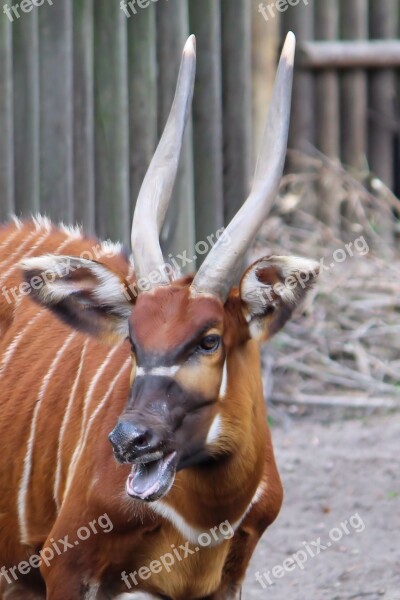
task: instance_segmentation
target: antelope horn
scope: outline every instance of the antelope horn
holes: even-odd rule
[[[145,176],[137,200],[133,218],[131,238],[133,260],[137,279],[146,278],[156,270],[158,274],[158,284],[166,284],[170,282],[167,275],[161,268],[164,262],[159,240],[159,236],[172,193],[178,167],[185,127],[189,115],[193,92],[196,64],[196,51],[195,36],[191,35],[187,40],[183,52],[174,99],[163,133]]]
[[[243,257],[249,248],[268,213],[277,193],[285,162],[290,115],[295,45],[295,36],[290,31],[286,38],[279,63],[265,130],[257,163],[252,187],[248,198],[214,246],[196,274],[191,286],[193,296],[204,293],[216,296],[225,301],[236,278]]]

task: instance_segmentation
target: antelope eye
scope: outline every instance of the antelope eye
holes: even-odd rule
[[[204,352],[210,353],[215,352],[218,348],[220,344],[221,339],[219,335],[213,334],[205,336],[199,343],[199,348]]]

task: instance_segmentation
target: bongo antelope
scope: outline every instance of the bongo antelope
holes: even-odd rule
[[[175,278],[164,269],[159,237],[175,179],[185,125],[190,109],[195,71],[195,37],[186,42],[174,99],[168,121],[143,183],[135,209],[132,228],[132,256],[127,255],[121,247],[86,238],[77,230],[54,226],[44,218],[7,224],[0,230],[0,385],[2,396],[0,404],[0,596],[1,600],[49,600],[112,599],[128,592],[145,592],[152,597],[177,600],[238,598],[248,563],[261,535],[280,513],[282,490],[267,423],[258,348],[284,325],[317,277],[318,263],[302,258],[268,255],[240,273],[242,261],[276,196],[284,164],[288,132],[295,39],[289,33],[282,52],[263,141],[250,195],[194,276]],[[159,567],[161,557],[181,547],[188,554],[168,569]],[[203,532],[218,531],[221,523],[229,524],[232,535],[214,535],[207,547],[198,543]],[[106,515],[113,529],[93,528]],[[76,535],[84,525],[91,535],[83,542]]]

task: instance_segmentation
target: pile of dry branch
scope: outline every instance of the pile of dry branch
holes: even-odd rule
[[[294,254],[324,261],[329,270],[324,269],[311,299],[266,349],[264,356],[266,394],[270,402],[289,404],[293,412],[309,405],[320,405],[369,408],[400,408],[400,252],[396,246],[399,202],[377,179],[369,178],[369,184],[373,194],[339,166],[328,163],[323,158],[311,159],[296,157],[303,162],[299,170],[302,174],[287,175],[283,182],[282,195],[269,219],[264,225],[255,250],[257,254]],[[388,215],[393,230],[387,232]],[[323,206],[327,202],[334,203],[334,207]],[[332,222],[327,225],[327,214]]]

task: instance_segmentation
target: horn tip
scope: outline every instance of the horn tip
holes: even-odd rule
[[[183,51],[185,55],[190,54],[195,55],[196,53],[196,38],[194,34],[190,35],[186,42],[184,47],[184,51]]]
[[[296,38],[293,32],[289,31],[286,37],[282,52],[282,57],[289,66],[294,66],[294,59],[296,43]]]

